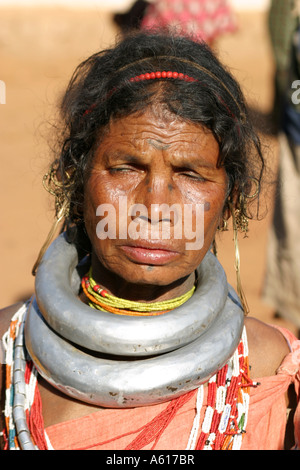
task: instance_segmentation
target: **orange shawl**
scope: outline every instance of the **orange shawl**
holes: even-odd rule
[[[294,417],[295,437],[296,447],[300,448],[300,342],[288,330],[280,329],[289,343],[291,351],[284,359],[275,376],[259,378],[254,380],[260,383],[258,387],[250,389],[250,406],[247,426],[242,445],[242,450],[283,450],[287,417],[285,395],[290,385],[293,384],[298,398],[298,406]],[[80,449],[103,450],[123,450],[132,442],[142,428],[160,413],[165,410],[168,404],[161,404],[146,407],[129,409],[102,409],[87,416],[54,425],[45,429],[54,449],[73,450]],[[196,393],[191,393],[189,398],[177,412],[172,420],[168,425],[155,446],[155,450],[182,450],[186,448],[195,415]],[[151,444],[142,448],[148,450],[152,448]],[[205,394],[203,405],[207,402]],[[203,414],[205,406],[201,408]]]

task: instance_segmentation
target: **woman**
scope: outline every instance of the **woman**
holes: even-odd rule
[[[36,296],[25,305],[6,309],[1,314],[2,332],[6,331],[12,317],[11,327],[4,337],[6,359],[5,448],[73,449],[284,449],[287,406],[295,411],[294,400],[299,387],[299,343],[289,332],[283,333],[252,318],[245,318],[246,306],[238,278],[239,298],[227,283],[224,272],[210,249],[215,246],[216,232],[225,228],[228,220],[232,216],[236,246],[237,229],[247,230],[248,203],[258,198],[264,164],[259,142],[249,122],[241,91],[235,81],[206,46],[180,37],[139,33],[123,40],[115,48],[94,55],[77,68],[60,106],[66,127],[60,153],[44,179],[48,190],[55,195],[57,220],[49,238],[63,217],[65,230],[40,257],[36,266]],[[295,435],[287,445],[294,446],[299,438],[299,411],[295,416]]]
[[[300,330],[300,250],[298,241],[300,234],[300,224],[294,214],[298,214],[300,210],[299,202],[300,174],[300,109],[298,95],[298,87],[300,75],[299,58],[300,47],[299,34],[300,3],[293,0],[286,2],[276,0],[271,3],[269,18],[269,29],[276,72],[274,79],[274,103],[273,114],[278,130],[279,153],[278,157],[279,161],[274,206],[273,218],[269,233],[265,281],[263,292],[263,298],[274,310],[278,316],[290,321]]]

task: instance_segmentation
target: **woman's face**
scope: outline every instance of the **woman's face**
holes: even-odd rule
[[[85,190],[85,222],[87,231],[92,244],[94,261],[129,283],[161,286],[165,286],[190,275],[201,262],[210,247],[221,217],[227,189],[227,177],[224,168],[217,168],[219,147],[212,133],[198,125],[183,121],[159,105],[154,105],[141,113],[137,113],[112,121],[105,133],[94,155],[89,176]]]

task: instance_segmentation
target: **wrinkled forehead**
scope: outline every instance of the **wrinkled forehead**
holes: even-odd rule
[[[173,143],[200,146],[203,141],[209,141],[213,142],[215,147],[219,149],[218,143],[210,130],[200,123],[195,123],[188,120],[171,111],[165,104],[155,100],[152,104],[138,111],[132,113],[126,116],[115,116],[111,118],[102,135],[102,139],[99,141],[99,145],[104,141],[110,139],[112,143],[125,141],[135,143],[139,143],[144,140],[152,143],[158,148],[166,148]]]
[[[111,164],[117,162],[130,162],[134,164],[153,164],[152,159],[158,162],[157,158],[158,154],[169,165],[189,168],[201,166],[208,168],[217,168],[219,159],[219,145],[211,131],[202,126],[182,119],[170,112],[162,112],[156,107],[151,106],[142,112],[138,112],[122,118],[111,120],[106,133],[96,150],[94,160],[98,164]]]

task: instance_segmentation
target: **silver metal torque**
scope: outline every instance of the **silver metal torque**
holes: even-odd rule
[[[224,307],[228,291],[228,287],[225,273],[219,262],[209,251],[198,269],[199,285],[192,298],[182,306],[172,311],[159,316],[147,317],[117,316],[113,314],[96,310],[82,303],[74,293],[78,293],[80,281],[75,269],[78,262],[78,254],[75,245],[67,243],[63,233],[52,244],[48,249],[38,269],[36,277],[36,298],[40,311],[47,322],[58,334],[75,343],[90,350],[109,354],[131,356],[150,356],[154,354],[168,352],[189,343],[199,337],[215,320]]]
[[[195,388],[206,381],[229,360],[239,343],[243,329],[244,317],[243,311],[232,298],[236,294],[230,289],[230,294],[227,298],[224,308],[217,316],[215,320],[198,339],[174,351],[151,358],[133,360],[129,361],[101,358],[85,353],[59,336],[49,328],[42,316],[34,300],[28,313],[25,332],[26,347],[39,372],[48,382],[68,395],[77,399],[103,407],[124,408],[143,406],[167,401]]]

